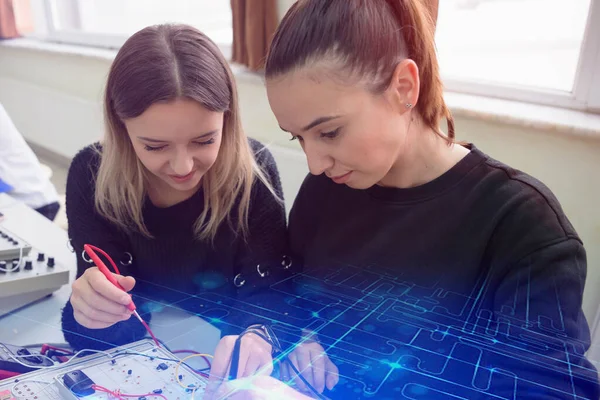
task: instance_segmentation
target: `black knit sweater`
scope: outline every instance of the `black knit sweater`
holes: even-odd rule
[[[95,180],[100,163],[99,144],[82,149],[73,159],[68,175],[66,193],[66,201],[70,240],[77,255],[78,267],[77,278],[90,266],[82,257],[83,244],[91,244],[104,250],[116,261],[122,275],[134,276],[137,284],[131,294],[144,320],[149,320],[153,309],[172,305],[202,316],[213,322],[225,333],[236,333],[251,323],[264,321],[247,309],[249,304],[264,304],[269,302],[269,296],[266,289],[270,284],[283,278],[285,270],[280,265],[286,251],[286,226],[284,205],[257,179],[253,185],[249,213],[249,231],[246,238],[234,231],[228,223],[223,223],[219,229],[213,243],[201,242],[194,238],[192,226],[204,208],[202,189],[184,202],[165,208],[155,207],[147,197],[143,206],[143,219],[153,238],[149,238],[139,233],[126,233],[100,215],[94,207]],[[104,329],[87,329],[74,321],[72,305],[68,302],[63,310],[62,325],[66,340],[76,349],[87,348],[108,348],[141,339],[146,333],[140,322],[133,318]],[[279,197],[283,198],[280,180],[275,162],[270,152],[255,140],[249,140],[256,160],[267,176]],[[220,305],[218,315],[211,315],[212,305]]]
[[[598,373],[583,355],[590,346],[590,332],[581,307],[586,275],[586,257],[583,244],[552,192],[538,180],[493,159],[471,145],[471,152],[442,176],[424,185],[404,189],[375,186],[363,191],[336,184],[325,176],[308,176],[301,187],[289,217],[290,250],[295,265],[304,264],[297,292],[305,301],[291,315],[315,313],[309,325],[318,328],[321,340],[344,377],[330,398],[362,398],[364,391],[379,399],[419,398],[536,399],[599,399]]]

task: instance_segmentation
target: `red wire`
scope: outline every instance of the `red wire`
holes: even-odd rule
[[[48,349],[50,349],[62,352],[66,354],[67,355],[71,355],[74,353],[69,350],[64,349],[46,344],[44,344],[41,349],[40,353],[43,355],[45,355]]]
[[[12,377],[20,375],[22,373],[17,372],[4,370],[0,370],[0,381],[5,379],[12,378]]]
[[[177,354],[187,353],[192,354],[200,354],[200,352],[194,350],[182,349],[183,350],[178,350],[172,351],[172,353]]]
[[[89,246],[92,250],[93,251],[97,251],[107,259],[113,267],[116,274],[120,275],[120,272],[118,268],[113,260],[106,252],[99,248],[95,246],[89,244],[86,246]],[[161,348],[161,346],[159,342],[155,336],[146,322],[140,317],[140,321],[144,327],[150,335],[157,346],[157,347]]]
[[[161,346],[157,339],[154,335],[147,323],[142,319],[140,321],[147,331],[151,336],[156,345],[160,348]]]
[[[98,251],[101,254],[105,256],[113,267],[116,274],[120,275],[119,269],[118,268],[110,256],[105,252],[101,249],[95,246],[91,245],[88,244],[88,246],[94,250]]]
[[[99,385],[93,384],[91,388],[98,391],[110,394],[110,395],[122,400],[125,398],[136,397],[148,397],[152,396],[159,397],[165,400],[168,400],[164,395],[156,393],[138,394],[124,394],[119,391],[113,391],[109,389]]]

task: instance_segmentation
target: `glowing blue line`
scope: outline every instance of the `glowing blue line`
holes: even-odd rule
[[[571,364],[569,356],[569,353],[566,344],[565,345],[565,354],[566,354],[569,371],[569,375],[571,383],[571,386],[573,393],[572,393],[574,398],[577,399],[576,391],[575,386],[572,369],[571,368]]]
[[[530,320],[529,316],[530,310],[529,311],[530,303],[529,305],[531,296],[530,296],[531,276],[531,265],[529,265],[527,269],[528,276],[527,283],[527,289],[526,310],[526,316],[525,318],[526,320],[528,324]]]

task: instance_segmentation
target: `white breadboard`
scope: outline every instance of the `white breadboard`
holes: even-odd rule
[[[175,371],[179,358],[164,348],[157,348],[153,341],[145,339],[131,344],[107,351],[109,355],[101,353],[90,355],[69,363],[65,366],[35,371],[13,378],[0,381],[0,399],[5,390],[16,400],[35,400],[96,399],[112,399],[111,395],[99,391],[79,398],[70,388],[65,386],[63,376],[74,371],[82,371],[96,384],[113,391],[119,390],[122,395],[141,395],[127,398],[139,399],[143,395],[148,400],[158,399],[163,397],[148,395],[156,391],[169,400],[192,399],[191,387],[197,388],[193,394],[194,399],[201,399],[206,385],[206,379],[196,373],[184,363],[178,368],[181,384],[177,382]],[[166,365],[166,369],[159,368],[160,363]]]

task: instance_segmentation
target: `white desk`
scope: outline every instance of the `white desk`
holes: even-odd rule
[[[42,343],[64,343],[64,338],[61,328],[61,310],[69,299],[71,288],[69,284],[64,286],[52,295],[6,316],[0,318],[0,342],[18,345],[24,345]],[[69,249],[67,232],[22,203],[5,194],[0,194],[0,210],[5,216],[2,225],[29,242],[33,247],[54,256],[57,262],[69,267],[71,283],[76,273],[76,257]],[[184,312],[172,311],[153,314],[151,326],[156,336],[168,343],[171,349],[190,349],[202,352],[213,353],[220,336],[219,330],[198,317]]]

